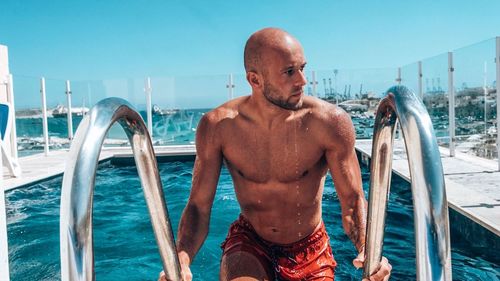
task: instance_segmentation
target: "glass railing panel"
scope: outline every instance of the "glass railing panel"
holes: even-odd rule
[[[43,138],[42,119],[42,106],[40,90],[40,78],[20,75],[13,75],[15,116],[15,122],[17,138],[18,156],[22,157],[38,153],[42,153],[44,150],[43,146],[44,142]]]
[[[244,96],[251,95],[252,90],[246,78],[246,74],[233,74],[233,82],[234,86],[233,91],[233,96],[234,98]]]
[[[108,80],[114,82],[107,82],[104,80],[91,80],[75,81],[71,81],[72,95],[72,99],[77,106],[92,108],[96,103],[105,98],[114,96],[114,94],[118,96],[124,96],[124,93],[119,93],[120,89],[123,89],[123,91],[127,91],[129,89],[125,86],[121,87],[115,85],[118,84],[127,85],[124,79],[116,79],[114,80]]]
[[[126,100],[140,113],[144,120],[146,120],[146,102],[144,78],[129,78],[127,79],[113,79],[99,80],[77,81],[71,81],[72,102],[74,131],[76,131],[77,126],[89,109],[102,99],[110,97],[118,97]],[[115,123],[110,129],[104,142],[104,146],[111,147],[129,146],[128,139],[120,124]]]
[[[167,145],[194,144],[196,129],[201,118],[205,113],[229,100],[229,91],[227,87],[229,75],[216,75],[212,76],[188,76],[151,78],[152,99],[153,111],[153,138],[155,145]]]
[[[318,97],[331,103],[337,103],[342,101],[342,99],[339,81],[340,77],[338,68],[333,70],[327,70],[315,71],[316,89],[317,98]],[[313,95],[313,89],[312,71],[306,71],[308,83],[305,90],[307,95]]]
[[[494,84],[495,78],[495,40],[491,39],[453,51],[455,94],[456,138],[457,143],[456,147],[457,151],[463,152],[490,159],[498,157],[496,146],[496,140],[497,132],[494,121],[496,120],[496,96]]]
[[[69,149],[70,145],[69,133],[68,128],[67,109],[66,80],[55,79],[45,78],[45,86],[47,109],[47,117],[49,141],[49,150]],[[77,127],[74,124],[73,133]]]
[[[401,67],[401,84],[407,87],[412,90],[412,91],[418,95],[418,63],[412,63]]]
[[[102,98],[113,97],[118,97],[126,100],[139,112],[145,122],[147,121],[146,109],[145,78],[131,78],[127,79],[108,79],[100,81],[103,84],[95,83],[96,87],[91,97],[92,102],[99,102]],[[115,123],[110,129],[104,143],[105,146],[129,146],[128,139],[121,125]]]
[[[319,98],[338,105],[350,114],[355,128],[358,139],[370,139],[373,135],[374,116],[378,105],[386,90],[395,84],[397,73],[397,68],[374,68],[372,69],[337,69],[315,72],[317,83],[316,87]],[[310,82],[306,91],[309,92],[312,86]],[[306,76],[311,77],[312,73],[308,72]]]
[[[444,53],[434,57],[428,58],[422,61],[422,76],[423,98],[423,102],[431,118],[437,139],[439,145],[448,146],[449,144],[449,107],[448,84],[448,54]]]

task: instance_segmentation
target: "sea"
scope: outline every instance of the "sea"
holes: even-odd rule
[[[157,114],[153,114],[152,123],[152,137],[153,145],[171,145],[194,144],[196,129],[199,121],[204,114],[211,109],[184,109],[182,110],[172,110],[163,115]],[[21,157],[24,156],[43,152],[45,143],[43,133],[42,116],[34,110],[26,111],[20,112],[16,112],[16,129],[18,145],[18,152]],[[66,117],[48,117],[47,122],[49,150],[68,149],[71,142],[71,138],[68,129],[68,121]],[[358,139],[364,139],[371,138],[373,129],[374,120],[373,116],[362,114],[357,114],[352,117]],[[107,137],[104,143],[105,146],[129,146],[127,137],[124,131],[119,124],[115,124],[110,129]],[[86,116],[78,115],[72,115],[72,121],[73,137],[82,119]],[[147,120],[147,115],[145,111],[138,111],[144,120]]]

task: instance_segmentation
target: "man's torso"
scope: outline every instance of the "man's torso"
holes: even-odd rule
[[[284,244],[295,242],[310,234],[321,220],[321,203],[325,176],[328,169],[325,154],[323,126],[320,113],[321,109],[316,100],[308,99],[303,108],[294,112],[285,118],[279,119],[267,126],[260,125],[251,114],[252,110],[246,110],[245,97],[226,104],[230,118],[221,119],[217,127],[217,134],[221,139],[221,147],[224,161],[230,172],[234,182],[236,195],[243,214],[252,224],[258,234],[266,240]]]

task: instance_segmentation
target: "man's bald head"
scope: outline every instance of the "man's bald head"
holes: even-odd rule
[[[259,72],[261,69],[261,64],[265,51],[272,49],[279,50],[285,48],[288,44],[293,43],[301,44],[298,41],[298,40],[285,31],[281,29],[277,28],[266,28],[256,32],[250,36],[246,43],[244,53],[244,65],[246,71]]]

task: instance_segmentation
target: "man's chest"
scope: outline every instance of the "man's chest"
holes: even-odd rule
[[[324,150],[316,141],[314,137],[306,130],[296,130],[292,128],[283,127],[273,132],[267,132],[256,130],[245,130],[233,131],[233,135],[224,142],[223,150],[223,155],[230,169],[234,172],[247,179],[257,182],[279,181],[284,183],[298,180],[317,169],[323,169],[326,164],[324,157]]]

